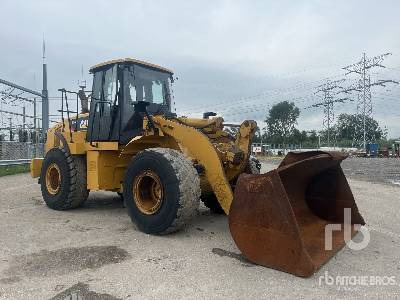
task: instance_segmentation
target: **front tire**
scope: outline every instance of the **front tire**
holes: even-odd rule
[[[47,152],[42,165],[40,180],[42,195],[47,206],[55,210],[65,210],[75,208],[81,205],[87,200],[89,192],[87,189],[86,168],[86,163],[85,156],[72,155],[68,155],[64,149],[54,148]]]
[[[200,180],[196,170],[191,162],[180,152],[172,149],[160,148],[151,148],[141,152],[134,157],[127,168],[124,179],[123,188],[123,196],[131,219],[138,229],[146,233],[155,234],[165,234],[177,231],[183,227],[192,219],[199,205],[200,192]]]

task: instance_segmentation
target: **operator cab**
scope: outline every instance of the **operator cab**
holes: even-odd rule
[[[94,66],[90,70],[93,75],[93,81],[87,138],[88,142],[105,141],[117,141],[121,144],[126,144],[135,136],[141,135],[143,127],[143,121],[144,113],[135,108],[139,102],[146,102],[147,110],[150,115],[155,115],[160,114],[167,115],[171,113],[171,97],[170,88],[173,72],[160,66],[133,59],[126,58],[102,63]]]

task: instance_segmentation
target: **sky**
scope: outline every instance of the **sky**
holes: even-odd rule
[[[246,119],[255,119],[262,128],[269,108],[276,103],[285,100],[294,102],[301,110],[298,128],[306,130],[321,129],[323,116],[321,108],[304,109],[322,100],[315,90],[328,79],[333,80],[345,78],[344,87],[358,79],[355,75],[346,75],[342,68],[359,61],[363,52],[369,57],[391,52],[383,64],[388,68],[374,68],[370,70],[372,80],[387,79],[400,80],[400,1],[320,1],[316,0],[292,1],[125,1],[80,1],[70,0],[48,1],[40,0],[34,1],[2,0],[0,4],[2,15],[0,33],[0,78],[37,90],[41,89],[42,40],[44,35],[46,43],[46,61],[48,65],[48,81],[50,97],[58,97],[57,88],[76,90],[83,65],[85,78],[91,86],[91,77],[87,70],[92,65],[115,58],[130,57],[156,63],[174,70],[176,80],[173,85],[175,106],[178,115],[199,116],[205,111],[215,111],[224,117],[226,121],[239,123]],[[379,121],[382,127],[387,127],[389,137],[400,137],[400,85],[389,84],[385,87],[372,87],[373,117]],[[335,114],[356,112],[357,101],[349,102],[335,106]],[[61,104],[58,98],[50,98],[50,112],[55,115]],[[22,107],[17,106],[1,108],[20,111]],[[0,122],[8,122],[3,113]],[[27,104],[27,113],[34,109]],[[355,100],[358,96],[353,93],[350,97]]]

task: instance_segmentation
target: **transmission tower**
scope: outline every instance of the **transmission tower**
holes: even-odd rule
[[[360,77],[357,83],[342,91],[348,93],[352,91],[358,91],[357,112],[357,117],[362,117],[363,123],[361,128],[355,128],[355,135],[353,139],[353,144],[360,146],[362,143],[365,150],[366,149],[367,137],[366,133],[368,125],[371,125],[366,123],[371,119],[373,109],[372,105],[371,88],[373,86],[385,86],[385,83],[393,83],[398,84],[398,82],[391,80],[381,80],[371,83],[370,74],[370,69],[376,67],[386,68],[382,64],[383,60],[392,53],[387,53],[370,58],[367,58],[365,53],[363,53],[363,57],[359,62],[342,68],[348,72],[346,75],[353,73],[357,73]],[[376,137],[372,137],[373,141]]]
[[[331,133],[331,127],[334,122],[334,103],[342,103],[350,99],[346,97],[344,98],[335,99],[336,95],[342,92],[342,88],[340,84],[346,80],[344,79],[334,81],[330,81],[328,78],[325,83],[317,87],[315,94],[322,94],[323,101],[312,105],[306,108],[317,107],[323,107],[324,111],[323,125],[323,129],[327,132],[327,143],[330,147]]]

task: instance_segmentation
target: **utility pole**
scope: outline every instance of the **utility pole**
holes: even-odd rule
[[[49,127],[49,103],[48,99],[47,80],[47,66],[45,60],[45,42],[43,37],[43,78],[42,99],[42,137],[44,138]]]
[[[23,119],[22,126],[22,130],[19,131],[18,135],[22,134],[20,135],[23,135],[18,137],[20,142],[27,142],[28,140],[28,136],[26,131],[25,133],[26,121],[26,114],[25,105],[23,105],[22,110]]]
[[[12,141],[13,141],[13,137],[12,126],[12,119],[13,118],[9,117],[9,140]]]
[[[331,134],[331,128],[334,121],[334,103],[342,103],[350,99],[346,97],[345,98],[335,99],[335,95],[340,94],[342,88],[340,84],[346,80],[344,79],[334,81],[330,81],[328,78],[325,83],[317,87],[315,94],[322,94],[322,101],[318,103],[312,105],[306,108],[306,109],[314,107],[320,107],[322,106],[324,110],[323,127],[327,134],[327,145],[330,146]]]
[[[36,121],[37,117],[36,106],[36,98],[34,98],[33,101],[34,101],[33,104],[33,137],[31,135],[31,140],[33,139],[33,145],[34,143],[33,150],[34,148],[34,152],[33,154],[35,158],[37,154],[37,143],[38,143],[37,139],[38,135],[37,134]]]
[[[34,122],[33,127],[35,131],[35,135],[36,133],[36,126],[37,118],[36,103],[36,98],[34,98],[33,107],[33,116]]]
[[[23,107],[23,126],[22,127],[23,131],[25,131],[26,119],[26,113],[25,104]]]
[[[354,72],[360,76],[358,82],[354,85],[342,91],[348,93],[352,91],[358,91],[357,116],[362,118],[362,131],[360,128],[356,128],[356,132],[352,144],[361,145],[361,139],[365,151],[366,147],[367,139],[372,139],[366,135],[368,123],[367,122],[372,116],[373,106],[372,108],[371,86],[385,86],[385,83],[393,83],[398,84],[398,82],[391,80],[379,80],[371,84],[370,73],[370,69],[374,67],[386,68],[382,64],[383,60],[392,53],[387,53],[370,58],[366,57],[366,53],[363,53],[362,59],[356,63],[342,68],[347,71],[347,75]]]
[[[267,133],[266,132],[266,127],[262,127],[264,128],[259,128],[260,132],[261,146],[261,154],[264,155],[265,155],[265,149],[263,143],[264,142],[263,139],[263,134]]]
[[[38,141],[37,123],[37,117],[36,102],[36,98],[34,98],[33,111],[33,127],[34,141],[35,147],[34,145],[35,156],[36,158],[36,149]]]

